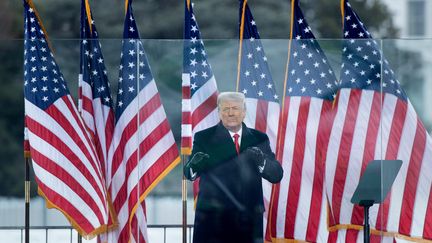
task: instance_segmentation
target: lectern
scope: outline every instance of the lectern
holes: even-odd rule
[[[370,238],[369,213],[369,208],[374,204],[383,202],[387,195],[395,179],[402,164],[402,160],[374,160],[369,162],[351,199],[351,203],[361,206],[364,210],[364,243],[370,243]]]

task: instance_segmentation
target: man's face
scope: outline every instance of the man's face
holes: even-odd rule
[[[223,125],[229,130],[233,132],[237,132],[241,127],[243,121],[245,117],[246,113],[243,102],[227,100],[221,102],[219,106],[219,115]]]

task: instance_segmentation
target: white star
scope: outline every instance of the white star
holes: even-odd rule
[[[129,80],[134,80],[135,78],[136,77],[132,74],[127,75],[129,76],[129,78],[128,76]]]
[[[98,63],[103,63],[103,59],[101,58],[99,58],[98,61]]]
[[[191,37],[191,42],[194,43],[198,40],[197,39],[196,37]]]
[[[251,25],[256,25],[255,21],[253,19],[251,22]]]
[[[257,47],[256,48],[256,49],[258,52],[261,51],[261,47],[259,46]]]
[[[369,79],[365,82],[369,85],[372,83],[372,80]]]
[[[135,55],[135,51],[133,50],[129,50],[129,55],[134,56]]]
[[[194,90],[198,87],[197,86],[195,82],[193,83],[192,83],[190,88],[193,90]]]
[[[252,86],[256,86],[256,82],[257,83],[254,79],[251,83]]]
[[[295,81],[297,84],[301,82],[300,78],[297,78]]]
[[[208,65],[206,61],[207,60],[203,60],[201,64],[202,66],[206,67]]]
[[[258,94],[258,96],[263,96],[263,92],[261,91],[259,91]]]
[[[190,63],[190,65],[195,66],[197,64],[196,59],[192,59]]]
[[[310,82],[311,84],[315,84],[316,82],[316,80],[315,79],[311,79]]]
[[[305,75],[309,75],[310,71],[311,70],[306,69],[304,72]]]
[[[267,86],[268,89],[271,89],[272,88],[272,84],[270,83],[268,83]]]
[[[257,63],[255,63],[254,66],[255,69],[259,68],[259,64]]]
[[[36,91],[37,93],[37,88],[35,87],[33,88],[32,88],[31,92],[35,93]]]
[[[247,94],[247,90],[245,89],[244,88],[242,92],[245,94]]]
[[[250,42],[252,42],[256,39],[254,37],[250,37],[249,41],[250,39]]]
[[[276,95],[273,96],[276,101],[278,99],[278,95],[274,94]]]
[[[251,72],[247,71],[244,73],[246,77],[250,75],[250,73]]]
[[[299,66],[302,66],[303,64],[303,60],[300,60],[298,63]]]
[[[307,53],[308,58],[312,58],[313,54],[309,52],[308,55]]]
[[[266,77],[266,74],[263,73],[262,72],[260,76],[262,80],[263,79]]]
[[[122,107],[123,103],[124,102],[120,101],[118,103],[118,107]]]
[[[303,22],[303,19],[299,19],[298,22],[300,24],[304,23]]]
[[[110,98],[109,97],[105,97],[105,101],[107,104],[110,100]]]
[[[130,26],[129,31],[133,33],[135,31],[133,27],[131,27]]]
[[[133,62],[129,62],[128,65],[129,68],[131,68],[135,67],[135,64]]]
[[[247,54],[248,59],[250,59],[254,56],[250,53]]]
[[[191,75],[191,78],[193,78],[197,76],[197,73],[194,71],[192,71],[190,75]]]
[[[195,55],[197,52],[196,48],[191,48],[190,53],[191,54]]]
[[[351,83],[355,83],[356,81],[353,77],[350,81]]]
[[[330,89],[332,86],[332,84],[328,83],[327,82],[326,87]]]
[[[325,78],[326,74],[323,72],[321,72],[320,75],[321,78]]]
[[[303,93],[307,90],[306,89],[304,86],[301,88],[301,92]]]
[[[207,72],[202,72],[202,76],[203,78],[207,78],[208,77]]]
[[[360,71],[361,76],[364,76],[365,75],[365,71],[363,70]]]
[[[317,91],[317,94],[321,94],[322,92],[322,90],[321,89],[317,89],[316,93]]]
[[[131,87],[128,87],[128,91],[132,93],[135,89],[134,90],[133,86],[129,86]]]
[[[354,67],[358,67],[359,63],[357,62],[355,62],[354,65]]]
[[[59,93],[59,89],[58,88],[54,88],[53,90],[55,93]]]
[[[291,93],[292,91],[292,87],[289,87],[288,92]]]
[[[316,62],[313,64],[315,68],[318,68],[319,67],[319,63],[317,62]]]
[[[355,29],[356,27],[357,29],[357,23],[356,25],[355,23],[350,26]]]
[[[191,31],[195,32],[198,31],[197,27],[196,26],[192,26]]]
[[[48,96],[45,96],[41,99],[46,102],[48,101]]]
[[[144,74],[140,74],[139,77],[141,80],[144,80],[145,78]]]

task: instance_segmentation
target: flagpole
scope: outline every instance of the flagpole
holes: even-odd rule
[[[182,242],[185,243],[187,242],[187,182],[184,173],[181,174],[183,174],[182,179]],[[182,168],[184,168],[186,161],[188,156],[183,154],[181,156],[182,164]]]
[[[237,70],[236,89],[237,93],[239,89],[240,75],[241,64],[242,54],[242,47],[244,30],[244,26],[245,10],[247,2],[247,0],[244,0],[242,7],[242,13],[240,21],[239,41],[239,46],[238,59]]]
[[[25,156],[25,243],[29,243],[29,237],[30,217],[30,175],[29,177],[30,171],[29,165],[30,163],[30,156],[26,155]]]

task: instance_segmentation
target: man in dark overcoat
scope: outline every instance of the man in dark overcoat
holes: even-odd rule
[[[243,122],[246,114],[245,97],[243,93],[233,92],[223,92],[218,97],[218,108],[220,121],[217,125],[196,133],[194,138],[191,158],[184,167],[184,174],[190,181],[200,178],[194,225],[193,242],[198,243],[263,243],[263,214],[264,210],[262,184],[262,177],[272,183],[278,183],[282,179],[283,173],[282,167],[271,150],[268,135],[246,126]]]

